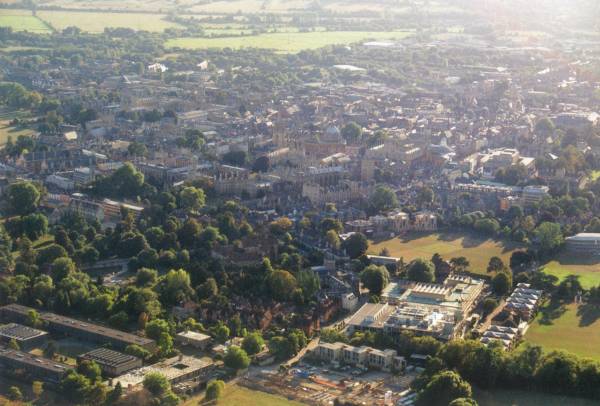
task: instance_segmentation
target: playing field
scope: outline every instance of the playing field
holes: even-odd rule
[[[95,33],[103,32],[105,28],[127,28],[155,32],[161,32],[168,28],[182,28],[180,25],[164,20],[165,15],[157,14],[132,13],[89,12],[42,10],[37,12],[38,17],[45,21],[50,25],[57,30],[62,30],[67,27],[72,26],[77,27],[86,32]]]
[[[525,341],[544,347],[546,350],[563,349],[579,356],[592,358],[600,362],[600,307],[588,305],[578,306],[574,304],[562,305],[554,305],[548,304],[543,306],[525,335]]]
[[[23,118],[27,116],[27,113],[23,112],[16,112],[0,109],[0,147],[3,147],[6,143],[10,136],[14,142],[19,135],[32,136],[35,132],[33,129],[25,127],[16,127],[10,125],[10,121],[17,117]]]
[[[478,235],[458,233],[444,233],[418,234],[414,233],[384,241],[375,243],[371,242],[368,252],[377,256],[384,247],[388,249],[390,256],[401,257],[407,262],[417,258],[431,259],[434,253],[440,254],[444,259],[449,260],[454,257],[464,256],[470,261],[470,271],[481,274],[485,274],[490,257],[499,256],[508,266],[511,253],[522,246],[512,242],[487,239]]]
[[[166,48],[202,49],[213,48],[258,48],[271,49],[282,52],[295,53],[308,49],[315,49],[334,44],[348,44],[368,40],[402,39],[412,34],[405,31],[383,32],[348,31],[333,31],[329,32],[289,33],[272,33],[253,36],[222,38],[178,38],[167,41]]]
[[[592,406],[597,403],[591,400],[552,395],[541,393],[511,390],[504,390],[484,391],[474,388],[474,397],[480,406],[537,406],[541,405],[548,406]]]
[[[281,396],[272,395],[264,392],[249,389],[236,385],[227,385],[223,397],[218,400],[218,405],[221,406],[257,405],[264,406],[304,406],[300,402],[289,400]],[[198,397],[194,397],[183,403],[183,406],[194,406],[198,404]]]
[[[600,285],[600,258],[594,257],[574,257],[564,253],[557,256],[555,260],[551,261],[544,265],[543,269],[545,273],[556,276],[559,280],[563,280],[566,276],[573,275],[578,276],[580,282],[584,288],[588,289],[592,287]]]
[[[32,15],[30,11],[24,10],[0,9],[0,27],[9,27],[13,29],[13,31],[25,31],[37,33],[51,33],[51,28],[38,18]]]

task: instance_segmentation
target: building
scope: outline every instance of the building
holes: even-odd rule
[[[516,342],[517,342],[521,335],[519,328],[507,327],[495,325],[491,325],[482,335],[480,341],[484,344],[488,344],[496,341],[500,341],[506,350],[511,350]]]
[[[47,339],[48,333],[34,328],[14,323],[10,323],[0,327],[0,343],[6,344],[14,339],[21,350],[28,351],[34,348],[43,346]]]
[[[540,203],[547,195],[548,197],[549,189],[547,186],[527,186],[523,188],[522,196],[523,206],[530,206],[534,204]]]
[[[83,354],[78,357],[78,360],[88,360],[96,362],[99,366],[104,374],[108,376],[117,376],[125,373],[133,369],[142,367],[142,359],[137,357],[112,350],[104,348],[99,348]]]
[[[176,334],[175,340],[182,345],[188,345],[204,350],[209,346],[212,340],[210,336],[198,332],[190,331],[185,331]]]
[[[533,318],[537,310],[543,295],[543,291],[534,289],[531,289],[529,284],[519,283],[506,301],[505,309],[511,311],[517,315],[518,315],[521,320],[528,321]]]
[[[574,236],[566,238],[566,247],[568,251],[574,253],[591,254],[595,255],[600,254],[600,233],[580,233]]]
[[[48,312],[40,312],[40,319],[45,322],[46,327],[49,333],[53,335],[60,335],[71,336],[83,340],[96,343],[102,345],[109,344],[118,349],[125,349],[128,345],[135,344],[152,352],[156,348],[156,344],[154,340],[110,328]],[[0,307],[0,320],[8,322],[24,322],[28,316],[28,312],[34,309],[25,306],[13,304]]]
[[[48,359],[40,357],[24,352],[10,349],[0,346],[0,370],[7,374],[30,380],[39,380],[53,384],[58,384],[61,380],[67,371],[72,368],[68,365],[64,364]]]
[[[124,389],[133,390],[140,388],[144,378],[148,373],[158,372],[164,375],[172,385],[191,380],[201,381],[208,379],[215,366],[214,362],[207,358],[200,359],[193,357],[180,355],[180,356],[171,358],[152,365],[142,367],[130,371],[113,379],[113,386],[119,381]]]
[[[384,350],[380,350],[365,346],[357,347],[338,342],[336,343],[320,343],[313,353],[317,357],[321,360],[337,364],[342,364],[355,366],[361,368],[367,368],[380,370],[389,372],[392,371],[402,371],[406,366],[406,362],[404,357],[398,356],[396,351],[390,349]]]

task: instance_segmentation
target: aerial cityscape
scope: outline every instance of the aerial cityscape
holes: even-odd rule
[[[197,406],[373,406],[590,406],[600,404],[600,1],[581,0],[0,0],[0,406]]]

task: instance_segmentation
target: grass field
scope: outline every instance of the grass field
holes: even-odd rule
[[[17,127],[9,125],[11,121],[16,118],[27,118],[29,113],[17,111],[12,111],[4,109],[0,109],[0,147],[2,147],[7,143],[8,137],[12,137],[12,140],[15,141],[19,135],[32,136],[35,132],[33,129],[25,127]]]
[[[13,29],[13,31],[25,31],[37,33],[49,33],[52,31],[50,27],[37,17],[32,15],[30,11],[24,10],[0,9],[0,26],[5,27],[9,27]]]
[[[295,401],[289,400],[283,397],[269,394],[264,392],[256,391],[236,385],[227,385],[223,397],[218,402],[218,406],[237,406],[242,405],[249,406],[253,405],[268,406],[302,406],[305,404]],[[183,406],[197,406],[200,397],[193,397],[183,403]]]
[[[282,52],[295,53],[307,49],[315,49],[334,44],[347,44],[361,41],[369,39],[377,40],[392,39],[401,39],[412,34],[408,32],[399,31],[393,32],[332,31],[330,32],[290,33],[272,33],[253,36],[222,38],[180,38],[172,39],[166,42],[166,48],[202,49],[213,48],[258,48],[271,49]]]
[[[485,274],[490,257],[498,256],[508,265],[512,252],[521,247],[516,243],[487,239],[477,235],[454,233],[432,233],[428,234],[414,233],[406,236],[394,238],[390,240],[375,243],[371,242],[368,252],[375,255],[379,254],[384,247],[388,249],[391,256],[404,258],[407,262],[417,258],[431,259],[434,253],[438,253],[446,260],[456,257],[463,256],[470,260],[470,271],[481,274]]]
[[[588,289],[591,287],[600,285],[600,258],[594,257],[573,257],[563,253],[558,255],[556,259],[544,265],[543,270],[545,273],[556,276],[559,280],[563,280],[566,276],[573,275],[578,276],[580,282],[584,288]]]
[[[84,31],[94,33],[103,32],[105,28],[130,28],[136,30],[142,30],[156,32],[162,32],[167,28],[182,27],[177,24],[164,20],[164,15],[156,14],[132,13],[89,12],[63,11],[54,11],[45,10],[36,12],[39,18],[45,21],[58,31],[70,26],[75,26]]]
[[[506,390],[485,391],[474,389],[474,397],[480,406],[537,406],[541,405],[548,406],[592,406],[598,404],[591,400],[575,398],[571,398],[560,396],[522,391]]]
[[[600,362],[600,307],[589,305],[583,305],[547,303],[541,308],[539,313],[531,325],[525,336],[526,341],[543,347],[547,350],[563,349],[580,356],[592,358]]]

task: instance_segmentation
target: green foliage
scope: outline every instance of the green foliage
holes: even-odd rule
[[[297,285],[296,279],[290,272],[283,270],[276,270],[267,275],[266,280],[270,294],[274,299],[282,301],[290,300],[291,296]]]
[[[512,287],[512,274],[507,271],[501,271],[494,276],[492,280],[492,288],[495,294],[499,296],[503,296],[507,295],[510,291]]]
[[[421,258],[417,258],[409,264],[407,271],[407,275],[408,279],[419,282],[423,282],[430,283],[434,281],[435,277],[435,268],[434,264],[430,261]]]
[[[438,406],[446,406],[455,399],[462,398],[470,398],[472,394],[471,385],[461,378],[459,374],[453,371],[443,371],[433,376],[432,378],[423,390],[419,392],[417,399],[417,405]]]
[[[534,234],[537,244],[539,248],[542,253],[550,253],[554,251],[561,246],[564,240],[560,225],[556,223],[547,222],[543,222],[535,229]]]
[[[388,187],[381,185],[379,185],[376,189],[371,198],[371,204],[376,211],[379,212],[389,211],[390,210],[398,207],[398,201],[396,195],[394,191]]]
[[[341,134],[348,143],[355,143],[359,141],[362,137],[362,129],[359,125],[354,122],[350,122],[343,127],[341,131]]]
[[[158,372],[151,372],[146,374],[143,380],[143,387],[156,397],[160,397],[171,390],[171,386],[169,382],[166,377],[162,374]]]
[[[347,255],[352,259],[357,258],[365,254],[368,248],[368,241],[365,235],[361,233],[355,233],[342,242],[342,246],[346,251]]]
[[[151,353],[147,350],[146,349],[135,344],[132,344],[126,347],[124,352],[129,355],[135,356],[142,359],[143,360],[145,360],[150,357]]]
[[[97,195],[118,198],[118,199],[129,198],[134,198],[142,194],[144,182],[144,175],[140,172],[130,163],[125,163],[122,167],[117,170],[110,176],[98,179],[94,185],[94,191]]]
[[[207,383],[205,399],[207,401],[215,401],[219,399],[222,395],[224,391],[225,387],[224,381],[220,380],[212,380]]]
[[[188,186],[181,191],[180,196],[181,206],[185,209],[191,211],[196,211],[203,207],[205,203],[205,194],[203,190],[192,186]]]
[[[23,216],[34,212],[37,208],[40,202],[41,194],[38,188],[31,182],[22,181],[11,184],[6,191],[6,205],[9,213]]]
[[[227,351],[224,358],[224,362],[227,367],[235,370],[246,369],[250,364],[250,359],[248,355],[242,348],[235,346],[230,346]]]
[[[242,342],[242,349],[249,355],[254,355],[260,352],[264,345],[264,341],[260,332],[256,331],[247,335],[244,338]]]
[[[369,265],[361,272],[360,277],[361,281],[366,288],[369,289],[370,294],[375,295],[380,295],[384,288],[388,285],[389,281],[389,273],[387,269],[383,266]]]

